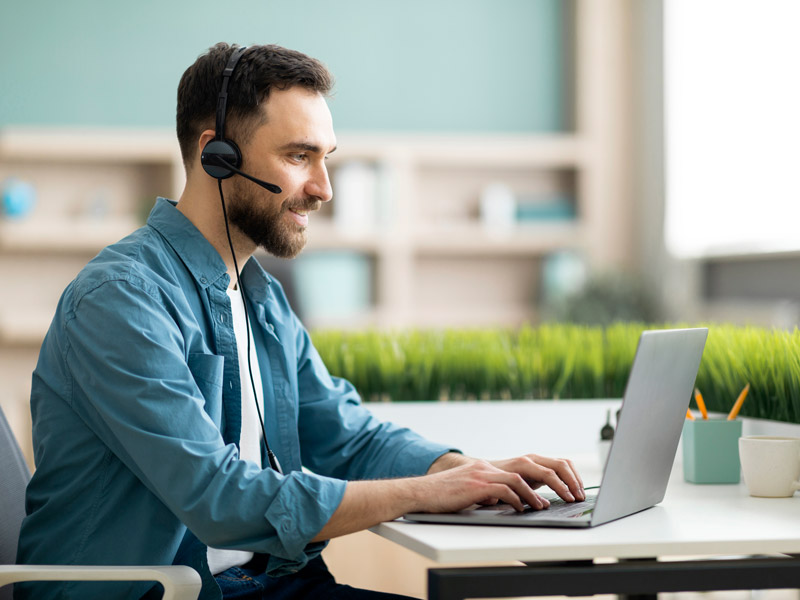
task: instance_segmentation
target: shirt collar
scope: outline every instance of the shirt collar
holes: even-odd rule
[[[242,269],[241,276],[244,285],[251,300],[259,304],[266,302],[269,295],[269,287],[272,281],[270,276],[262,267],[255,257],[251,257]]]
[[[159,196],[148,218],[147,224],[159,232],[178,255],[200,285],[205,288],[216,283],[221,277],[225,288],[228,284],[227,267],[217,251],[187,217],[177,209],[177,202]],[[256,302],[266,300],[271,279],[255,258],[251,257],[241,271],[245,287]]]
[[[201,286],[207,287],[215,283],[222,277],[227,275],[227,269],[223,260],[217,251],[187,217],[177,209],[177,203],[168,199],[159,197],[147,220],[147,224],[160,233],[177,254]]]

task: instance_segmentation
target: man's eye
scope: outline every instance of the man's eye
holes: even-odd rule
[[[299,162],[306,160],[307,156],[306,154],[302,153],[296,153],[298,154],[293,154],[292,157],[293,159]]]

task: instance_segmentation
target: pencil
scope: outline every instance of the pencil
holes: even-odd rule
[[[704,420],[708,420],[708,415],[707,411],[702,395],[696,387],[694,395],[697,406],[701,413]]]
[[[746,397],[748,393],[750,388],[749,382],[744,388],[737,399],[726,420],[734,420],[738,414]]]
[[[687,409],[686,418],[690,420],[695,420],[695,418],[691,412],[691,411],[688,407]]]

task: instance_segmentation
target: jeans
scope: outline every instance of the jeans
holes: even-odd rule
[[[299,573],[277,577],[272,577],[265,574],[262,569],[252,568],[248,565],[241,567],[233,567],[215,576],[216,580],[222,591],[224,600],[259,600],[263,599],[276,600],[411,600],[409,597],[355,588],[337,583],[320,556],[310,561]]]

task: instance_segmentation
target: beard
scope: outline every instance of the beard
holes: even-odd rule
[[[276,257],[285,258],[295,258],[307,243],[307,228],[292,221],[286,214],[290,209],[314,211],[320,207],[321,201],[310,197],[298,198],[288,198],[278,204],[275,199],[271,200],[261,197],[260,190],[255,190],[252,184],[244,180],[235,180],[227,211],[229,222],[236,227],[257,245]]]

